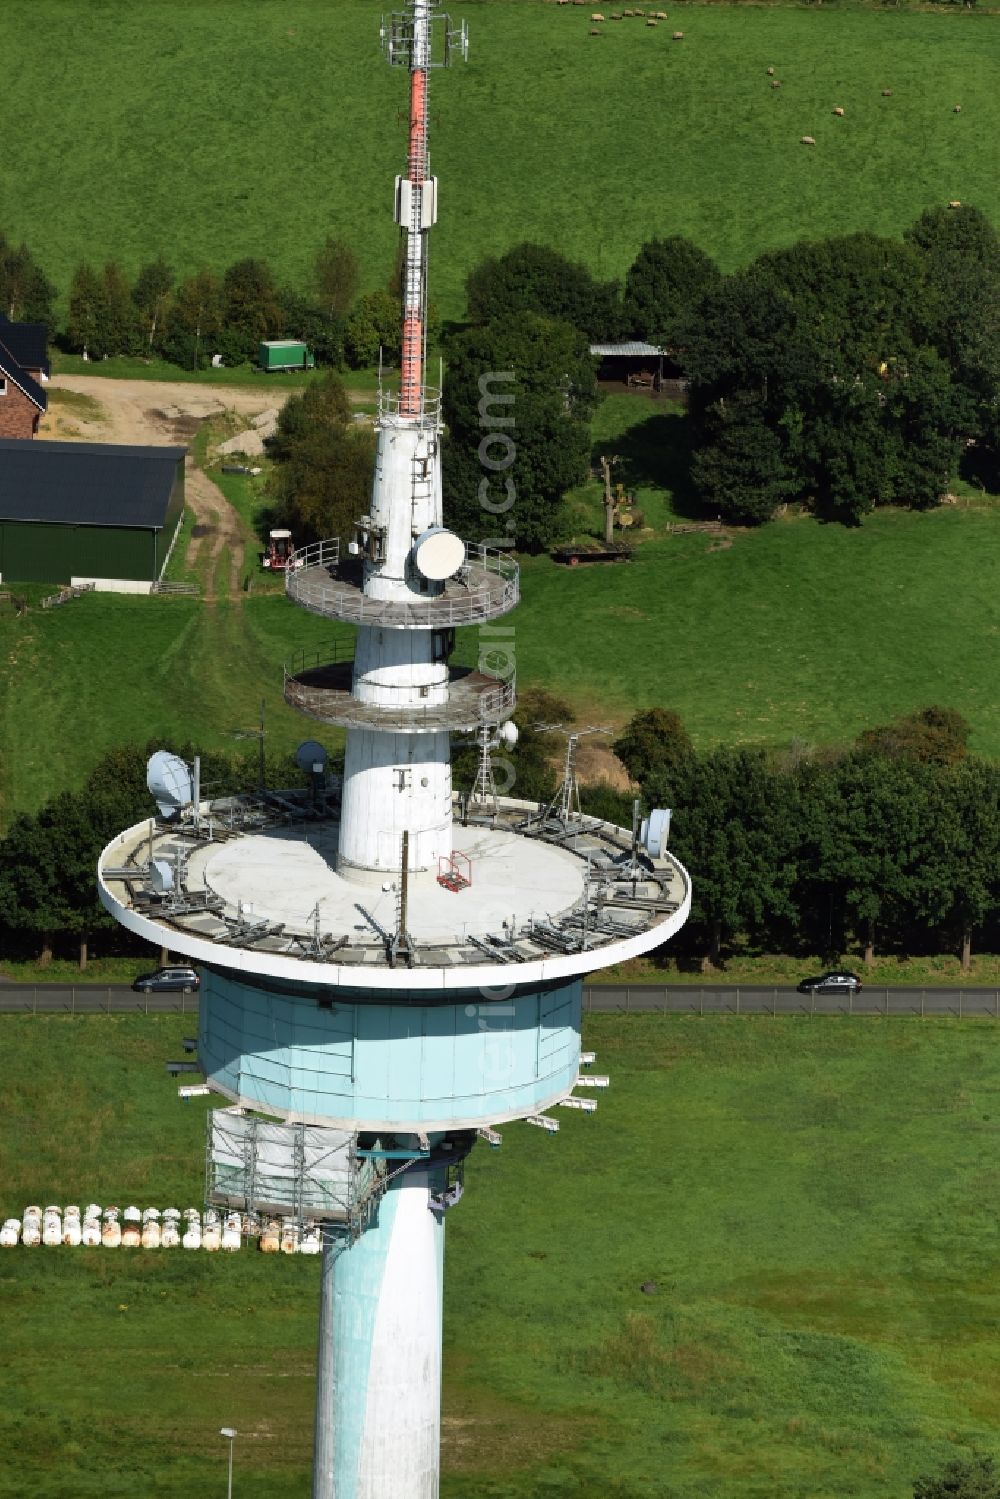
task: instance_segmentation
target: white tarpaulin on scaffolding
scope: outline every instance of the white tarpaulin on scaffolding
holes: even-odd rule
[[[297,1124],[273,1123],[219,1109],[211,1115],[208,1184],[209,1199],[238,1202],[248,1210],[277,1211],[308,1216],[347,1219],[361,1187],[352,1148],[354,1135],[340,1130]]]

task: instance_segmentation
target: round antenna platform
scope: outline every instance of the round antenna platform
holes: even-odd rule
[[[442,581],[454,575],[465,561],[465,544],[456,534],[442,527],[430,527],[421,534],[414,543],[413,556],[416,567],[423,577],[432,581]]]
[[[193,795],[193,781],[190,768],[180,757],[170,752],[162,750],[154,753],[147,763],[147,786],[163,817],[171,817],[184,806],[191,803]]]
[[[659,858],[664,855],[668,841],[671,815],[670,809],[653,809],[641,825],[640,840],[649,855],[653,858]]]
[[[295,752],[295,760],[298,767],[304,772],[322,774],[325,770],[328,758],[327,751],[318,741],[310,740],[300,743]]]

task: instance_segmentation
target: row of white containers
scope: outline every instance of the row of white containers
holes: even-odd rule
[[[222,1215],[209,1208],[203,1215],[194,1207],[186,1210],[127,1207],[123,1210],[91,1204],[82,1212],[78,1206],[27,1207],[21,1219],[8,1217],[0,1228],[0,1248],[45,1245],[163,1248],[239,1251],[244,1235],[257,1237],[262,1252],[320,1254],[322,1244],[320,1227],[311,1220],[300,1226],[297,1220],[276,1218],[261,1221],[254,1215],[241,1216],[237,1211]]]

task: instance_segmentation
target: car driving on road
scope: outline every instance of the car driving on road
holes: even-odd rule
[[[178,992],[189,993],[199,991],[200,981],[198,973],[191,967],[174,966],[161,968],[153,972],[142,975],[136,978],[132,985],[133,991],[142,993],[159,992]]]
[[[798,984],[798,992],[804,994],[813,992],[826,993],[859,993],[863,986],[859,977],[851,972],[841,971],[831,971],[818,976],[805,979]]]

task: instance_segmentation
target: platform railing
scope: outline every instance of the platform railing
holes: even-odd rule
[[[444,593],[400,599],[381,599],[368,596],[359,580],[337,577],[341,557],[339,537],[295,550],[286,569],[286,592],[300,605],[322,615],[355,623],[404,628],[441,628],[482,621],[511,610],[519,601],[519,566],[507,552],[465,542],[465,562],[447,582]]]
[[[385,684],[382,691],[400,695],[396,701],[373,702],[355,697],[350,686],[336,687],[303,682],[302,676],[309,671],[348,665],[352,652],[346,647],[334,655],[322,651],[302,652],[285,665],[283,695],[290,706],[326,722],[381,728],[387,730],[424,728],[428,730],[450,728],[457,730],[476,721],[481,725],[496,725],[510,717],[516,706],[516,684],[513,676],[477,690],[468,681],[469,674],[450,681],[447,699],[423,703],[412,701],[412,687]]]
[[[441,394],[437,388],[426,386],[421,389],[419,410],[415,412],[404,412],[402,408],[402,392],[380,388],[378,395],[378,421],[384,425],[415,427],[422,429],[441,430]]]

